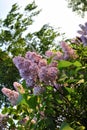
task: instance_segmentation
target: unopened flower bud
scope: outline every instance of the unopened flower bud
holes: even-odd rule
[[[3,87],[5,88],[2,88],[2,90],[3,94],[7,96],[9,101],[10,101],[12,105],[16,105],[18,99],[19,93],[13,90],[11,90],[7,88]]]
[[[20,94],[25,93],[25,91],[21,84],[17,82],[14,82],[13,85],[17,92],[18,92],[22,93]]]

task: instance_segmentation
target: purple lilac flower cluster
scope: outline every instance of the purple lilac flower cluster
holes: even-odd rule
[[[61,42],[61,45],[63,53],[63,59],[66,60],[71,58],[72,59],[73,58],[74,59],[78,58],[77,57],[75,50],[69,46],[66,42]]]
[[[18,99],[19,93],[17,91],[8,89],[9,88],[4,87],[3,89],[2,87],[2,93],[7,96],[9,101],[10,101],[12,105],[16,105]]]
[[[20,75],[26,82],[27,86],[32,87],[34,88],[37,84],[38,87],[38,85],[39,80],[42,84],[42,82],[47,85],[53,85],[53,84],[56,80],[58,76],[58,71],[57,67],[51,65],[51,66],[47,64],[47,60],[43,58],[41,58],[43,57],[35,52],[30,52],[30,51],[26,53],[25,57],[18,56],[14,58],[13,59],[14,64],[15,64],[19,71]]]
[[[80,24],[79,27],[82,29],[77,32],[81,35],[80,38],[84,46],[87,46],[87,21],[84,25]]]
[[[2,91],[3,94],[8,97],[8,99],[14,107],[14,105],[16,105],[19,96],[19,93],[23,94],[24,93],[26,92],[24,91],[23,86],[17,82],[14,82],[13,85],[14,86],[15,90],[12,90],[5,87],[3,87],[1,91]],[[16,91],[15,91],[16,90]]]
[[[58,70],[57,66],[58,64],[58,60],[65,60],[69,58],[76,58],[76,55],[75,50],[74,50],[65,42],[61,42],[62,52],[58,51],[59,52],[48,51],[47,50],[45,54],[47,58],[51,58],[52,60],[50,64],[47,64],[47,60],[45,59],[40,55],[35,52],[32,52],[28,51],[25,55],[25,57],[18,56],[13,58],[13,61],[17,68],[18,68],[20,75],[26,82],[27,86],[34,88],[35,85],[39,86],[38,83],[40,83],[40,82],[45,84],[46,85],[52,85],[52,87],[58,78]]]
[[[45,53],[48,58],[51,58],[55,61],[62,60],[66,60],[71,58],[72,59],[76,59],[77,57],[75,50],[70,47],[71,46],[67,44],[67,43],[63,41],[60,43],[61,49],[62,47],[62,52],[59,51],[57,52],[48,51]]]
[[[44,92],[45,90],[44,86],[47,85],[55,86],[55,88],[59,89],[59,85],[57,84],[57,80],[59,75],[59,71],[57,67],[58,65],[58,60],[65,60],[70,58],[74,58],[78,57],[76,55],[75,49],[74,51],[66,42],[61,42],[61,44],[62,52],[58,51],[59,52],[48,51],[47,50],[45,54],[47,58],[48,59],[45,59],[40,55],[35,52],[32,52],[28,51],[25,55],[25,57],[19,56],[14,57],[13,60],[13,61],[15,65],[19,71],[20,75],[26,82],[27,86],[33,88],[33,93],[34,95],[38,95]],[[13,85],[16,90],[16,91],[8,89],[9,88],[2,88],[2,92],[7,96],[9,101],[10,101],[12,105],[16,105],[19,95],[20,92],[21,94],[25,93],[25,91],[22,86],[22,85],[16,82],[14,82]],[[50,57],[51,58],[51,62],[49,63],[47,63],[47,61]]]

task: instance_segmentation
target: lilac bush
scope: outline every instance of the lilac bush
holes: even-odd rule
[[[4,87],[2,90],[3,94],[7,96],[9,101],[10,101],[12,106],[16,106],[3,109],[3,114],[9,114],[10,112],[10,116],[8,122],[10,125],[10,129],[16,128],[14,129],[38,130],[47,130],[45,129],[52,130],[63,130],[63,128],[72,129],[80,129],[84,130],[86,127],[87,122],[86,119],[87,110],[86,108],[87,100],[87,96],[86,92],[87,88],[87,69],[86,56],[87,52],[86,47],[82,46],[82,44],[69,44],[64,41],[63,40],[60,44],[60,49],[57,51],[52,51],[50,50],[46,51],[44,56],[42,56],[36,52],[32,52],[28,51],[23,58],[22,56],[17,56],[13,58],[13,62],[17,68],[22,79],[21,84],[17,82],[12,83],[15,89],[16,90],[11,90],[7,88]],[[16,120],[17,124],[14,123],[14,120]]]

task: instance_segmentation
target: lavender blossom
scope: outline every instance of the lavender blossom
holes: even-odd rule
[[[75,50],[70,47],[66,42],[62,41],[61,44],[62,50],[64,53],[64,58],[65,60],[71,58],[76,59],[77,57]]]
[[[29,75],[29,76],[26,80],[27,85],[31,87],[33,87],[33,85],[37,82],[38,78],[38,72],[39,68],[38,67],[35,63],[31,63],[33,64],[29,67],[29,72],[30,70]]]
[[[45,88],[44,87],[36,86],[33,88],[33,93],[34,95],[38,95],[42,94],[45,90]]]
[[[37,54],[36,52],[32,52],[28,51],[25,56],[25,58],[26,58],[32,61],[33,62],[39,64],[37,63],[41,60],[39,59],[42,59],[42,56]]]
[[[57,77],[57,71],[58,73],[56,66],[57,68],[57,61],[55,65],[53,62],[54,62],[56,58],[57,60],[60,59],[61,59],[63,54],[60,52],[53,52],[53,55],[56,56],[53,60],[52,63],[51,62],[48,66],[47,64],[47,60],[41,57],[41,56],[34,52],[30,52],[30,51],[26,53],[25,58],[24,57],[20,57],[20,56],[14,58],[13,61],[16,66],[18,69],[21,77],[25,80],[28,87],[30,87],[34,88],[36,84],[38,84],[39,79],[40,81],[45,83],[48,84],[52,85],[55,79],[56,81]],[[48,51],[47,53],[49,53]]]
[[[34,62],[36,62],[35,59],[30,60],[32,59],[28,59],[28,54],[28,52],[26,56],[27,56],[26,58],[18,56],[18,57],[13,58],[13,61],[16,66],[18,69],[21,77],[26,81],[27,85],[32,85],[30,87],[35,84],[36,80],[37,82],[38,70],[38,65]],[[37,54],[35,53],[31,53],[34,57],[34,54]],[[40,58],[42,57],[38,56],[36,56]],[[30,55],[30,52],[29,53]]]
[[[86,21],[85,25],[80,24],[79,27],[82,29],[78,31],[77,32],[81,35],[80,38],[81,39],[84,46],[87,46],[87,23]]]
[[[79,27],[83,30],[85,30],[85,26],[81,24],[79,24]]]
[[[49,50],[45,52],[45,55],[49,58],[51,58],[56,54],[52,51]]]
[[[20,74],[20,75],[24,80],[28,79],[28,78],[30,75],[30,70],[23,70],[26,68],[19,70]]]
[[[84,46],[87,46],[87,35],[83,35],[80,37],[82,41],[84,44]]]
[[[12,105],[16,105],[18,99],[19,93],[13,90],[11,90],[7,88],[3,87],[5,88],[2,88],[2,90],[3,94],[7,96],[9,101],[10,101]]]
[[[58,62],[54,60],[49,64],[49,67],[57,67],[58,66]]]
[[[13,57],[13,62],[18,69],[22,69],[23,68],[23,64],[25,59],[23,57],[19,56],[18,56],[14,58]]]
[[[26,68],[24,69],[29,69],[27,68],[31,65],[31,61],[28,60],[23,57],[19,56],[17,56],[13,58],[13,62],[18,69],[18,70]]]
[[[29,76],[27,80],[26,78],[26,83],[28,87],[32,87],[32,89],[35,85],[35,79],[31,76]]]
[[[53,83],[57,78],[58,71],[56,67],[45,66],[43,67],[39,70],[39,75],[38,73],[40,81],[43,82],[48,85],[52,85]]]
[[[51,51],[46,51],[45,55],[49,58],[53,59],[52,60],[52,62],[60,60],[63,60],[63,53],[59,51],[55,52]]]
[[[63,60],[63,53],[59,51],[57,52],[56,52],[54,57],[52,58],[55,60]]]
[[[39,62],[38,67],[40,68],[47,65],[47,60],[43,59],[42,58]]]
[[[23,87],[20,83],[16,82],[14,82],[13,85],[16,91],[21,93],[21,94],[25,93],[25,91]]]

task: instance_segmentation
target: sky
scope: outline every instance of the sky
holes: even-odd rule
[[[58,0],[35,0],[36,4],[37,4],[39,9],[42,9],[41,13],[37,16],[36,17],[35,21],[31,29],[32,30],[36,31],[40,29],[44,24],[49,24],[54,27],[56,28],[60,27],[61,28],[61,32],[65,33],[68,38],[72,38],[78,35],[77,32],[77,30],[81,29],[79,28],[79,24],[84,24],[86,22],[87,18],[87,17],[83,18],[82,18],[75,13],[71,11],[73,10],[67,7],[68,3],[67,4],[66,0],[59,0],[59,3]],[[18,3],[19,6],[24,7],[33,0],[0,0],[0,18],[5,18],[9,11],[10,11],[12,4],[17,3]]]

